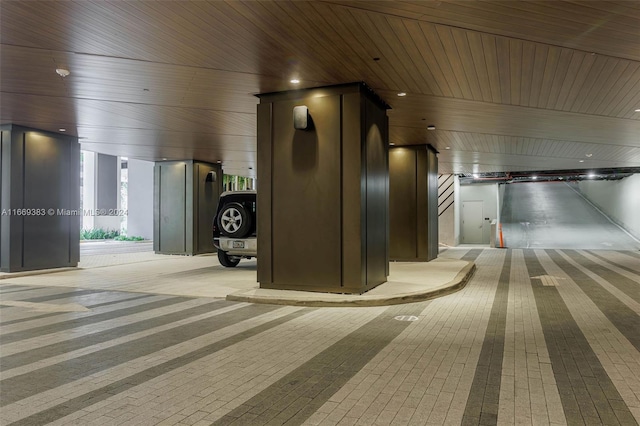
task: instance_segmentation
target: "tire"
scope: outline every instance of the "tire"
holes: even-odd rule
[[[222,266],[227,267],[236,267],[240,261],[240,257],[231,257],[227,255],[227,253],[219,249],[217,252],[218,258],[219,261]]]
[[[243,238],[251,231],[251,216],[244,206],[238,202],[233,202],[226,205],[221,209],[217,219],[219,228],[221,234],[231,238]]]

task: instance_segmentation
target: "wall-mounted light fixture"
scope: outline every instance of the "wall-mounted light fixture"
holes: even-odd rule
[[[217,175],[216,171],[210,171],[206,176],[205,182],[216,182],[217,180]]]
[[[436,129],[435,125],[428,125],[427,128],[429,130],[434,130]]]
[[[293,110],[293,114],[294,128],[298,130],[308,130],[310,122],[309,117],[308,107],[303,105],[304,106],[295,106]]]
[[[70,75],[70,71],[66,69],[62,68],[59,68],[55,70],[57,74],[63,78],[68,77],[66,76]]]

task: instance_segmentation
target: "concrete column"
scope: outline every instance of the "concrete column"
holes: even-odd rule
[[[83,228],[88,229],[120,230],[120,226],[122,215],[120,211],[120,164],[119,157],[83,151]]]
[[[9,272],[76,266],[79,260],[80,203],[80,148],[77,138],[13,125],[2,125],[1,129],[0,170],[1,181],[0,210],[0,271]]]
[[[435,259],[438,254],[438,198],[437,151],[429,145],[400,147],[391,148],[389,156],[390,196],[390,259],[402,261],[427,261]]]
[[[154,249],[157,254],[178,254],[191,255],[214,252],[212,232],[212,223],[222,189],[222,170],[220,165],[191,160],[156,162],[154,168]]]
[[[154,190],[154,163],[147,161],[137,160],[129,158],[128,163],[128,206],[127,235],[132,236],[139,236],[149,240],[153,239],[153,210],[154,202],[153,198]]]
[[[260,185],[258,192],[258,280],[262,288],[288,289],[348,293],[362,293],[386,281],[388,274],[388,131],[387,104],[362,82],[327,87],[259,95],[257,148],[258,152],[258,178]],[[294,121],[294,107],[307,107],[295,109],[300,121]]]

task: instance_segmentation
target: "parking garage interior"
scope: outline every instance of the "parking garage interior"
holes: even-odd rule
[[[354,2],[350,1],[271,2],[217,1],[154,2],[84,1],[80,2],[0,2],[0,118],[1,130],[0,307],[0,423],[9,425],[70,424],[255,425],[636,424],[640,422],[640,234],[640,7],[629,1]],[[228,268],[219,264],[211,231],[221,193],[241,187],[258,193],[258,256]],[[141,241],[81,240],[80,235],[116,229]]]

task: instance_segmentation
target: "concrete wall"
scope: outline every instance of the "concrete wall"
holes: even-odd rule
[[[615,222],[626,230],[637,239],[640,239],[640,174],[636,174],[620,180],[612,181],[594,181],[586,180],[578,182],[578,188],[582,194]]]
[[[460,244],[461,238],[460,233],[461,223],[460,212],[461,208],[460,185],[460,181],[457,175],[454,178],[454,208],[454,245],[456,246]]]
[[[128,209],[127,232],[128,236],[140,236],[146,239],[153,239],[153,204],[154,162],[130,159],[128,161]]]
[[[460,185],[460,209],[465,201],[483,201],[483,215],[482,244],[489,244],[490,240],[490,224],[492,220],[497,219],[498,215],[498,185],[495,183],[481,183],[477,184]],[[464,237],[462,234],[460,237],[464,243]],[[462,217],[460,217],[460,224],[462,224]]]
[[[120,206],[120,157],[84,151],[83,156],[83,209],[82,228],[89,229],[120,230],[121,223]]]
[[[456,210],[455,200],[456,176],[451,174],[443,174],[438,177],[438,224],[439,244],[447,246],[456,246],[455,231],[455,208]]]

